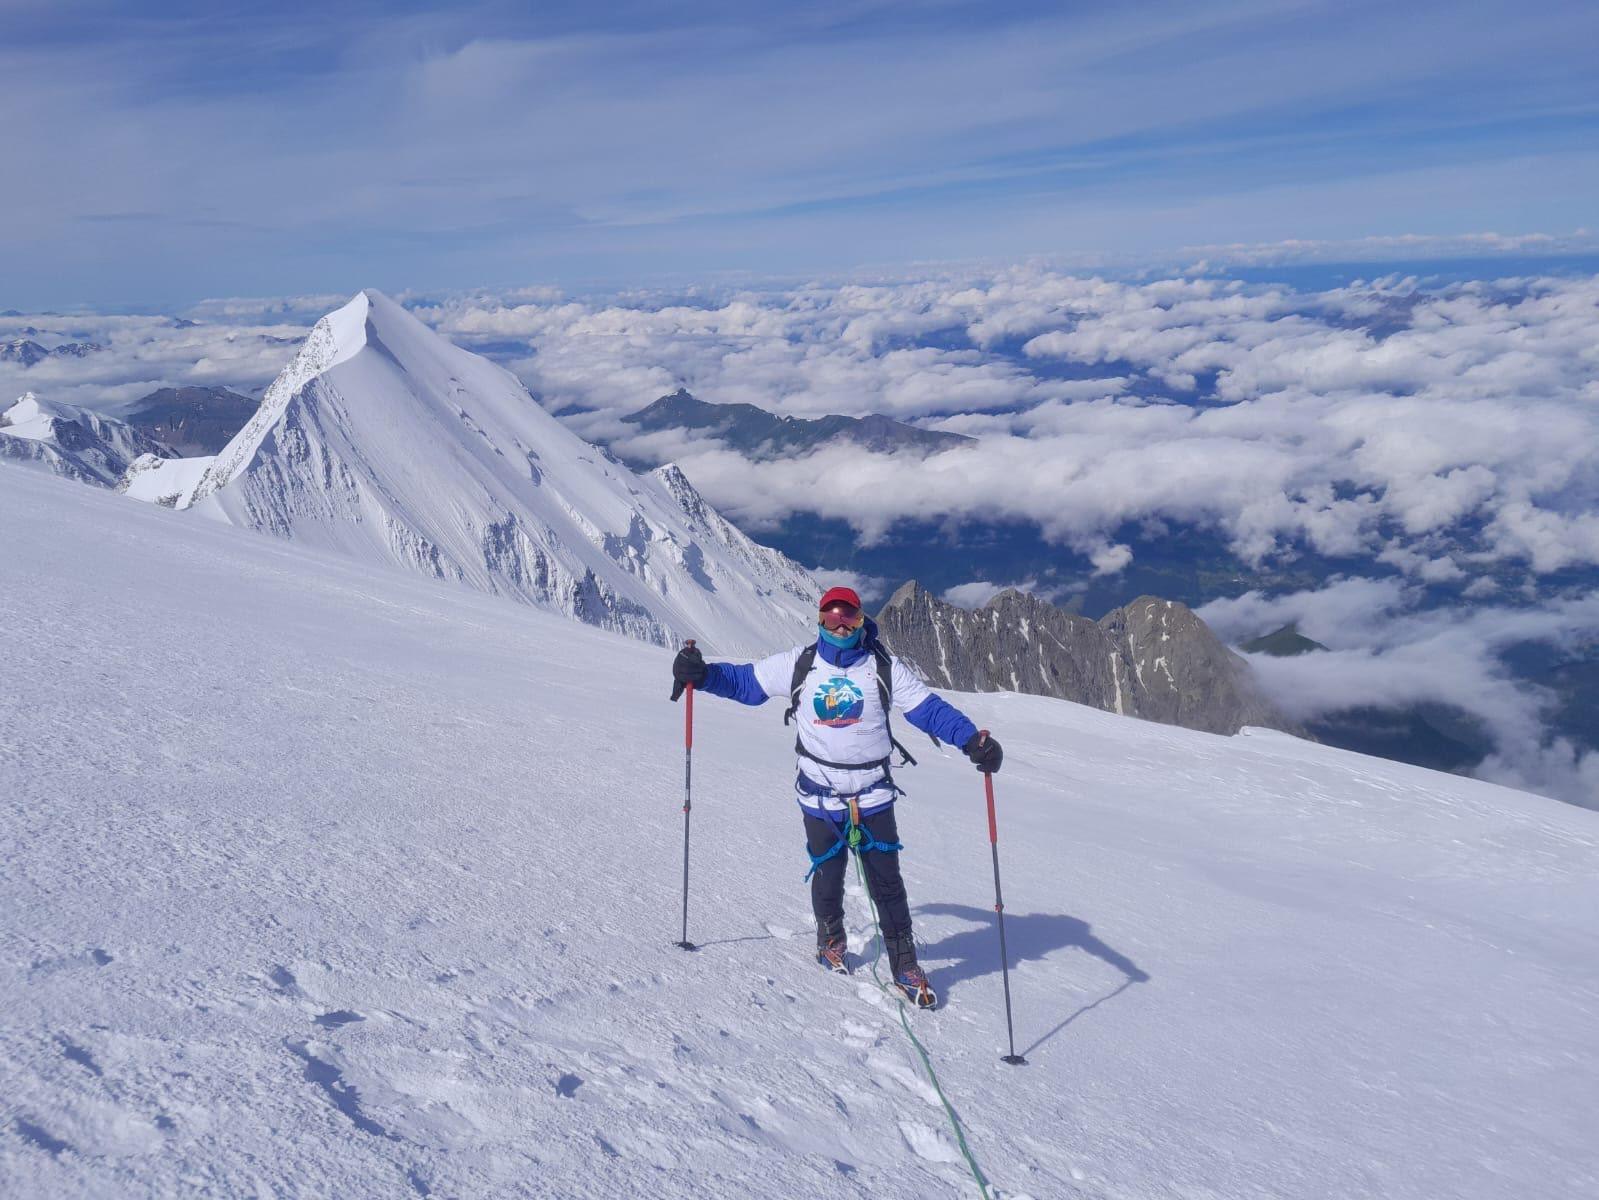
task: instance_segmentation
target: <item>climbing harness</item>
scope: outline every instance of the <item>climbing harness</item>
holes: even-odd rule
[[[811,862],[811,868],[802,881],[808,883],[820,866],[848,849],[853,849],[859,854],[874,851],[885,853],[897,853],[903,850],[902,842],[888,843],[881,842],[859,822],[858,796],[844,797],[850,805],[845,823],[829,819],[837,840],[834,845],[819,855],[812,854],[807,843],[806,850]]]

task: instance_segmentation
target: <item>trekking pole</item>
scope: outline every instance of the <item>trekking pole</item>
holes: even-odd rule
[[[685,793],[683,809],[684,824],[682,927],[681,940],[675,945],[686,951],[693,951],[698,949],[687,937],[689,873],[689,843],[691,800],[691,785],[694,685],[688,682],[685,686],[685,720],[684,731],[685,753]],[[691,638],[684,647],[691,650],[696,644]]]
[[[1002,975],[1004,992],[1009,1053],[1001,1058],[1009,1065],[1025,1065],[1026,1059],[1015,1052],[1012,1015],[1011,995],[1008,980],[1008,952],[1006,944],[997,842],[997,826],[992,772],[984,772],[984,777],[989,835],[992,855],[995,891],[995,910],[997,914],[1002,963]],[[982,741],[987,741],[989,734],[987,730],[980,730]]]

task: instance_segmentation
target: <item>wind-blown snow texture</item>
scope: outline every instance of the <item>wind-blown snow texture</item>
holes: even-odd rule
[[[0,1192],[7,1196],[931,1197],[974,1193],[896,1020],[868,985],[813,969],[789,737],[771,706],[698,705],[691,955],[677,950],[682,710],[668,704],[664,652],[501,600],[230,530],[32,472],[0,471],[5,672],[0,707]],[[915,1018],[995,1186],[1008,1197],[1591,1197],[1599,1186],[1592,1116],[1599,1091],[1599,824],[1594,813],[1509,790],[1253,731],[1232,739],[1135,721],[1050,699],[998,694],[957,698],[1007,745],[998,793],[1019,1046],[1031,1065],[1007,1068],[981,788],[965,759],[924,754],[899,822],[923,951],[949,1007]],[[851,894],[852,946],[863,949],[864,898]]]
[[[708,508],[675,466],[638,477],[547,415],[511,373],[444,340],[383,294],[367,290],[316,324],[296,357],[268,389],[257,414],[202,471],[166,467],[128,490],[136,498],[166,500],[175,481],[197,480],[174,504],[302,543],[467,584],[663,645],[695,635],[711,650],[754,653],[775,637],[798,638],[814,628],[815,579],[779,552],[757,545]]]

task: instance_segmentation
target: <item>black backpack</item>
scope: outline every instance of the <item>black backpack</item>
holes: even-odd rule
[[[875,659],[877,687],[892,748],[902,756],[898,766],[917,765],[917,761],[903,745],[893,736],[891,722],[892,700],[892,659],[888,650],[879,640],[874,639],[867,645]],[[784,725],[790,724],[797,712],[800,693],[814,665],[818,650],[817,644],[813,643],[802,650],[796,661],[790,687],[790,703],[784,715]],[[823,759],[807,750],[800,738],[796,736],[796,753],[828,767],[839,769],[858,769],[879,765],[888,777],[892,756],[860,763],[838,763]],[[941,744],[937,738],[932,737],[935,746]]]

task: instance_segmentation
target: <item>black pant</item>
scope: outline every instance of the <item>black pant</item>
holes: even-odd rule
[[[861,856],[868,888],[877,906],[879,920],[885,942],[891,944],[911,936],[911,916],[897,854],[870,850]],[[816,868],[811,880],[812,907],[820,928],[836,927],[842,921],[844,881],[850,855],[847,848]],[[836,820],[818,818],[806,813],[804,819],[808,845],[813,856],[826,852],[846,833],[847,813],[839,813]],[[893,805],[861,817],[861,827],[880,843],[895,844],[898,839]]]

